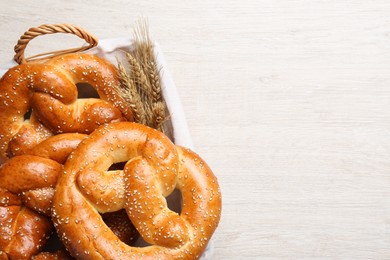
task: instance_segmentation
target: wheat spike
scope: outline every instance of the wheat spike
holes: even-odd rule
[[[143,103],[138,92],[137,93],[137,88],[134,83],[130,76],[123,65],[124,64],[118,63],[118,67],[119,75],[121,82],[121,88],[117,89],[118,94],[124,98],[132,110],[133,112],[135,121],[139,123],[146,124],[145,112],[144,108]]]
[[[131,70],[131,74],[132,78],[137,86],[139,90],[139,92],[143,93],[143,98],[146,98],[151,95],[151,87],[148,79],[144,71],[139,63],[135,57],[130,53],[126,53],[127,60],[129,64]]]

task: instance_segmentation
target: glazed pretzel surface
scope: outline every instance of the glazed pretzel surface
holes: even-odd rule
[[[69,155],[87,135],[74,133],[69,133],[53,136],[48,138],[23,155],[13,157],[0,166],[0,193],[1,197],[0,206],[0,253],[12,259],[54,259],[69,259],[65,252],[59,251],[54,253],[40,252],[53,228],[52,222],[50,218],[52,201],[57,180],[63,169],[63,164]],[[133,244],[139,235],[132,224],[123,211],[104,214],[103,218],[108,227],[126,244]]]
[[[63,168],[62,164],[70,154],[86,136],[82,134],[70,133],[68,134],[61,134],[48,138],[24,155],[16,156],[8,160],[0,166],[0,193],[1,197],[0,206],[0,254],[7,259],[29,259],[34,256],[38,257],[39,253],[53,230],[53,226],[50,216],[52,200],[54,193],[54,187]],[[48,259],[54,259],[54,255],[50,253],[45,253],[39,257],[45,256]],[[61,256],[66,255],[61,252]]]
[[[5,206],[0,206],[0,259],[29,259],[34,255],[38,253],[45,244],[49,236],[53,229],[53,226],[49,218],[33,211],[28,208],[24,207],[19,203]]]
[[[80,144],[67,160],[55,192],[53,203],[53,221],[60,237],[72,255],[79,259],[141,259],[145,258],[166,259],[196,259],[200,257],[218,224],[221,210],[221,197],[217,180],[208,166],[199,156],[189,150],[176,146],[160,132],[139,124],[127,122],[109,124],[99,128]],[[107,227],[103,222],[99,212],[116,211],[124,207],[143,239],[151,245],[144,247],[131,247],[121,242]],[[176,189],[180,190],[182,197],[182,207],[180,215],[168,209],[165,197]],[[127,161],[123,170],[108,171],[111,164]]]
[[[31,148],[53,134],[68,132],[89,133],[102,124],[115,121],[132,120],[132,114],[130,109],[126,108],[123,101],[114,90],[119,83],[116,68],[110,63],[93,55],[83,54],[68,54],[51,59],[42,64],[38,63],[23,64],[10,69],[0,80],[0,128],[0,161],[4,161],[8,157],[24,153]],[[97,91],[101,99],[78,99],[77,83],[88,83]],[[32,108],[32,113],[30,119],[24,119],[25,114]]]

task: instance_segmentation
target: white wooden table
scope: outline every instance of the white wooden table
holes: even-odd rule
[[[70,23],[86,28],[100,39],[129,36],[136,21],[141,16],[148,18],[152,37],[160,43],[181,97],[197,152],[208,162],[218,176],[223,196],[223,215],[214,239],[214,259],[390,259],[390,0],[323,0],[203,1],[86,1],[42,1],[2,0],[0,4],[0,60],[3,64],[12,58],[14,45],[21,34],[30,27],[46,23]],[[58,49],[81,44],[73,38],[64,36],[61,40],[34,40],[27,52],[36,53],[43,49]]]

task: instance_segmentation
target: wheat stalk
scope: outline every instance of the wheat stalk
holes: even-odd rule
[[[145,120],[146,120],[145,124],[149,126],[153,126],[150,123],[153,117],[153,112],[152,108],[149,104],[153,101],[149,99],[152,95],[152,89],[150,85],[149,80],[141,66],[135,57],[130,53],[126,53],[127,60],[130,70],[130,78],[134,83],[136,87],[137,91],[142,102],[145,114]]]
[[[128,72],[123,65],[118,66],[120,72],[119,74],[124,86],[120,92],[120,93],[128,102],[130,107],[133,111],[136,122],[139,122],[164,132],[163,124],[168,119],[168,110],[162,96],[162,92],[160,76],[160,70],[157,65],[154,50],[154,46],[152,41],[150,38],[147,22],[140,21],[134,31],[134,49],[131,53],[126,53],[126,60],[129,70]]]
[[[162,100],[161,95],[161,89],[159,73],[156,63],[153,61],[151,60],[146,62],[146,70],[149,76],[149,78],[152,90],[152,96],[153,102],[158,102]]]
[[[135,85],[132,79],[125,68],[122,63],[118,63],[119,76],[121,83],[121,87],[117,89],[118,94],[125,100],[127,104],[131,109],[133,113],[134,119],[137,122],[144,124],[146,124],[146,119],[144,107],[142,101]]]
[[[148,77],[150,85],[152,89],[152,97],[154,102],[162,101],[161,91],[160,74],[160,70],[159,70],[155,59],[154,50],[154,46],[152,41],[150,38],[148,26],[146,21],[140,21],[134,32],[135,45],[136,47],[134,53]]]
[[[162,101],[158,101],[152,105],[153,117],[153,119],[152,119],[155,125],[154,127],[158,130],[164,132],[163,125],[163,124],[167,119],[166,111],[166,107],[164,103]]]
[[[139,63],[132,53],[126,53],[126,55],[127,61],[131,69],[132,78],[137,86],[139,91],[139,92],[143,94],[141,96],[143,100],[147,99],[151,94],[152,90],[148,79],[144,71]]]

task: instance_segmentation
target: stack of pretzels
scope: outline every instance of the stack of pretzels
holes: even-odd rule
[[[161,132],[133,121],[132,110],[115,90],[121,84],[114,65],[94,55],[77,53],[61,55],[43,62],[25,63],[10,69],[0,80],[0,259],[198,259],[204,251],[219,222],[221,210],[221,195],[217,180],[208,166],[197,154],[185,148],[177,146]],[[87,83],[97,91],[99,98],[78,98],[77,83]],[[180,192],[181,208],[175,212],[169,208],[166,197],[175,192]],[[58,237],[61,244],[49,246],[54,237]]]

